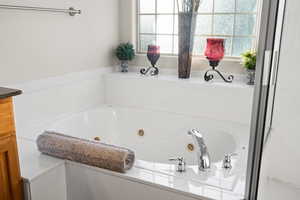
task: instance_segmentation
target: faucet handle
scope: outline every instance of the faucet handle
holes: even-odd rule
[[[172,157],[174,158],[169,158],[169,161],[176,161],[183,162],[184,161],[184,157],[180,157],[176,158]]]
[[[236,153],[232,153],[230,154],[226,154],[223,161],[223,168],[226,169],[231,169],[232,167],[231,158],[234,156],[238,156],[238,154]]]
[[[179,157],[177,158],[169,158],[169,161],[178,161],[177,170],[177,172],[181,172],[181,173],[186,171],[185,167],[186,169],[186,163],[184,157]]]
[[[233,156],[238,156],[238,153],[232,153],[230,154],[225,154],[225,159],[227,157],[228,158],[235,157]]]
[[[192,129],[188,131],[188,135],[193,135],[200,138],[203,138],[203,136],[198,129]]]

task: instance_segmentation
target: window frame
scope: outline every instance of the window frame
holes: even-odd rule
[[[172,36],[172,52],[174,52],[174,38],[179,35],[174,33],[175,19],[177,15],[175,11],[176,8],[175,3],[176,0],[174,0],[173,13],[157,13],[157,0],[155,0],[155,13],[140,13],[140,0],[136,0],[136,9],[135,13],[137,25],[136,26],[136,53],[139,55],[144,55],[148,52],[141,51],[141,47],[140,36],[143,35],[151,35],[155,36],[155,40],[157,44],[157,35],[168,36]],[[202,13],[198,13],[198,15],[212,15],[211,31],[213,34],[214,24],[214,16],[219,15],[234,15],[233,31],[232,35],[211,34],[195,34],[195,37],[221,37],[231,38],[230,47],[230,51],[231,51],[230,55],[225,55],[224,58],[226,60],[240,60],[241,56],[236,56],[232,55],[233,51],[233,38],[252,38],[252,42],[251,46],[252,50],[257,48],[257,43],[259,28],[259,18],[258,18],[260,14],[257,6],[255,12],[214,12],[214,4],[215,0],[213,0],[212,12]],[[255,15],[256,19],[254,25],[254,30],[252,35],[236,35],[235,32],[236,19],[236,15]],[[173,16],[173,34],[165,34],[157,33],[157,20],[158,16],[162,16],[164,15]],[[140,33],[140,16],[147,16],[147,15],[151,16],[155,16],[155,33]],[[179,55],[176,53],[161,53],[162,56],[176,57]],[[193,57],[205,59],[205,55],[198,55],[193,54]],[[235,0],[235,5],[234,10],[236,11],[237,7],[237,0]],[[260,0],[257,0],[257,5],[259,4]]]

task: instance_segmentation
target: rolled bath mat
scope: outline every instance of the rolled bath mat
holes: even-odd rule
[[[96,167],[102,168],[118,172],[124,173],[128,170],[132,168],[135,159],[135,155],[133,151],[125,148],[93,141],[73,137],[53,132],[46,131],[38,137],[37,142],[38,150],[43,153],[48,155],[81,163]]]

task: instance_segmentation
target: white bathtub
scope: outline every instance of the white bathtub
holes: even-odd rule
[[[248,127],[230,122],[218,121],[203,118],[163,112],[122,107],[101,106],[99,108],[63,117],[54,123],[48,130],[55,131],[69,135],[93,140],[95,137],[99,137],[102,142],[121,146],[129,148],[135,151],[137,160],[133,169],[128,172],[128,176],[144,181],[136,171],[141,169],[168,177],[166,180],[175,179],[181,183],[180,185],[172,184],[166,184],[169,189],[194,193],[194,195],[198,195],[195,185],[206,185],[220,191],[224,191],[240,197],[239,198],[243,196],[243,189],[245,173],[247,144]],[[196,152],[191,151],[186,147],[190,144],[193,144],[192,139],[186,132],[192,128],[198,128],[204,135],[212,161],[212,169],[207,172],[203,172],[199,171],[197,165]],[[176,172],[176,163],[169,162],[168,159],[172,157],[180,157],[184,157],[187,163],[187,171],[183,173]],[[233,158],[233,170],[222,170],[222,160],[225,154],[229,154],[236,153],[239,155]],[[140,129],[144,130],[144,136],[140,136],[138,133]],[[194,182],[187,187],[183,186],[185,182],[188,183]]]
[[[172,75],[162,73],[155,77],[140,76],[138,72],[128,73],[113,73],[111,68],[98,68],[98,69],[23,83],[19,85],[6,85],[10,87],[23,89],[24,94],[15,99],[15,105],[17,136],[22,143],[20,147],[21,167],[22,174],[31,178],[36,177],[45,184],[34,182],[30,189],[36,191],[44,197],[35,199],[59,199],[50,195],[49,181],[43,179],[44,175],[51,178],[51,183],[60,182],[57,178],[52,175],[57,164],[61,164],[61,169],[57,169],[61,175],[60,179],[65,179],[67,197],[58,200],[80,200],[84,199],[95,200],[101,199],[108,200],[155,200],[236,199],[242,199],[244,187],[246,158],[246,153],[243,149],[248,144],[253,93],[254,88],[242,82],[236,82],[228,84],[216,81],[208,83],[204,82],[202,76],[195,76],[188,80],[182,80]],[[92,139],[98,136],[105,142],[132,148],[136,152],[137,160],[134,167],[124,175],[76,163],[55,159],[44,155],[40,155],[35,146],[35,139],[46,129],[53,129],[70,135]],[[195,153],[187,150],[187,145],[192,142],[186,131],[191,128],[199,128],[205,136],[213,162],[212,172],[202,173],[197,170]],[[176,172],[174,163],[169,162],[168,157],[184,156],[188,163],[187,172],[181,174]],[[231,152],[238,152],[239,156],[234,158],[233,162],[234,166],[232,170],[225,172],[221,169],[221,161],[224,155]],[[59,184],[50,184],[52,191],[58,191],[64,181]],[[146,135],[142,137],[137,135],[138,129],[144,129]],[[45,169],[51,169],[44,174]]]

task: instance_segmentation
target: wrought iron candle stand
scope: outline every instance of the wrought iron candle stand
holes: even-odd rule
[[[159,69],[157,67],[153,66],[146,68],[142,68],[140,71],[141,74],[144,75],[148,75],[155,76],[159,74]]]
[[[212,74],[208,74],[211,72],[215,72],[227,83],[232,83],[234,79],[234,76],[233,75],[229,75],[227,78],[218,70],[216,69],[217,65],[218,67],[219,61],[210,61],[210,67],[211,65],[212,69],[210,69],[206,72],[204,76],[204,80],[208,82],[214,79],[214,75]]]
[[[140,71],[141,74],[144,75],[148,75],[155,76],[159,74],[159,69],[155,66],[160,57],[160,46],[153,45],[149,45],[148,48],[147,57],[150,62],[152,66],[147,68],[142,68]]]
[[[205,52],[205,55],[209,61],[209,63],[212,68],[207,71],[204,76],[204,80],[208,82],[214,79],[214,74],[208,74],[211,72],[215,72],[227,83],[232,83],[234,78],[234,76],[233,75],[229,75],[227,78],[218,70],[216,68],[219,64],[221,59],[222,60],[225,54],[224,39],[214,38],[208,38]]]

